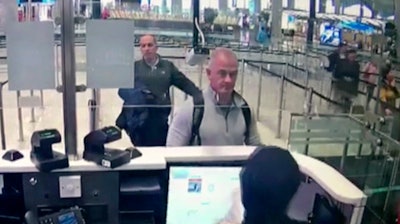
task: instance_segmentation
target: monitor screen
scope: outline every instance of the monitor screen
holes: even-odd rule
[[[195,167],[183,166],[177,167],[171,166],[169,174],[168,207],[167,208],[167,224],[178,224],[182,223],[201,224],[207,223],[212,224],[216,224],[223,219],[228,212],[233,199],[232,196],[234,191],[239,189],[240,184],[239,175],[241,167]]]
[[[335,26],[328,23],[324,23],[326,24],[322,24],[320,28],[320,44],[324,45],[337,46],[342,42],[342,33],[341,29]]]
[[[64,214],[63,214],[58,217],[58,220],[60,224],[78,224],[77,220],[74,213],[73,212],[69,212]]]

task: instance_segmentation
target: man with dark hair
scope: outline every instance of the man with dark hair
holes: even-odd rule
[[[341,42],[338,47],[338,49],[332,52],[328,57],[329,62],[329,66],[325,68],[326,70],[330,72],[334,72],[340,60],[345,58],[345,53],[347,50],[347,46],[346,42]]]
[[[344,110],[340,108],[340,112],[348,113],[351,109],[351,106],[356,102],[354,102],[357,97],[358,93],[358,89],[360,78],[360,65],[357,60],[357,52],[353,49],[349,49],[346,53],[346,58],[338,61],[336,69],[334,71],[333,75],[335,79],[333,83],[334,96],[334,100],[344,105]]]
[[[291,201],[301,184],[301,173],[298,164],[292,156],[289,151],[273,146],[260,146],[251,154],[248,160],[242,169],[240,176],[241,190],[241,200],[243,207],[235,200],[227,216],[222,223],[227,224],[289,224],[302,223],[289,218],[287,214],[288,207]]]

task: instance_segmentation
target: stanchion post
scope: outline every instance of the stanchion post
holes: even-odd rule
[[[99,103],[98,98],[99,100],[98,94],[98,90],[94,89],[92,89],[92,98],[93,99],[89,100],[90,120],[91,131],[98,129],[99,127],[98,117],[99,115]]]
[[[258,75],[259,75],[258,85],[258,89],[257,104],[257,110],[256,117],[258,122],[260,119],[260,114],[261,102],[262,86],[262,63],[260,63],[259,67],[259,71]],[[262,61],[262,51],[261,54],[260,58],[261,60],[259,61]]]
[[[40,90],[40,94],[41,104],[41,108],[44,109],[44,97],[43,90]]]
[[[17,114],[18,118],[18,123],[19,137],[19,141],[24,141],[23,123],[22,116],[22,108],[20,106],[19,100],[21,95],[20,91],[17,91],[17,102],[18,110]]]
[[[94,116],[95,118],[95,113],[93,108],[96,106],[94,101],[92,100],[94,99],[89,99],[88,103],[89,117],[89,130],[90,132],[96,130],[95,120]]]
[[[241,74],[240,89],[240,94],[243,95],[244,93],[244,79],[245,73],[244,75],[245,69],[245,62],[243,57],[241,60]]]
[[[204,64],[202,63],[198,66],[200,67],[199,82],[199,88],[202,89],[202,84],[203,86],[202,82],[203,84],[203,74]]]
[[[306,115],[310,115],[312,112],[312,108],[313,88],[306,88],[306,98],[304,108],[304,114]]]
[[[33,106],[31,109],[31,122],[35,122],[35,110]],[[34,95],[34,91],[32,90],[30,90],[30,96],[33,97]]]
[[[278,121],[276,137],[279,138],[281,137],[281,132],[282,120],[283,106],[283,102],[284,88],[285,76],[283,75],[281,75],[280,84],[279,102],[278,113]]]
[[[383,82],[381,75],[380,77],[379,75],[377,85],[376,97],[376,101],[374,109],[374,113],[377,114],[379,110],[380,102],[380,90],[382,86],[382,82]]]
[[[5,83],[3,82],[4,83],[0,83],[0,127],[1,143],[2,149],[5,150],[6,148],[6,140],[5,131],[4,116],[3,99],[3,88]]]

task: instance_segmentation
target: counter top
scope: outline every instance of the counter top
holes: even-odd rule
[[[140,157],[130,161],[130,163],[124,165],[113,169],[102,167],[97,165],[93,162],[86,161],[82,159],[69,161],[69,167],[64,169],[58,169],[52,172],[63,172],[84,171],[88,171],[127,170],[160,170],[166,168],[166,161],[162,155],[158,155],[151,153],[147,154],[142,152],[143,155]],[[6,160],[0,159],[0,173],[19,173],[34,172],[38,172],[37,168],[33,164],[30,159],[30,150],[19,150],[25,156],[21,159],[16,161],[11,162]],[[0,156],[2,157],[5,151],[1,151]]]
[[[130,163],[114,169],[110,169],[98,166],[94,163],[85,161],[81,159],[76,161],[71,160],[69,168],[57,170],[53,172],[95,171],[122,170],[149,170],[166,169],[167,163],[178,162],[189,162],[235,161],[246,160],[249,155],[254,151],[255,147],[239,146],[223,146],[221,147],[157,147],[137,148],[142,152],[142,156],[131,161]],[[366,202],[366,195],[347,179],[332,167],[320,161],[310,157],[296,153],[292,153],[299,165],[300,169],[303,173],[311,178],[321,186],[327,192],[338,200],[346,204],[351,204],[355,206],[363,206]],[[16,173],[37,172],[37,170],[30,160],[28,150],[21,150],[24,156],[24,158],[14,162],[0,160],[0,173]],[[0,153],[1,157],[5,151]]]

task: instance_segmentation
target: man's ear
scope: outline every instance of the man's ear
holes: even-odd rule
[[[211,73],[211,70],[208,68],[206,68],[206,73],[208,78],[209,77]]]

